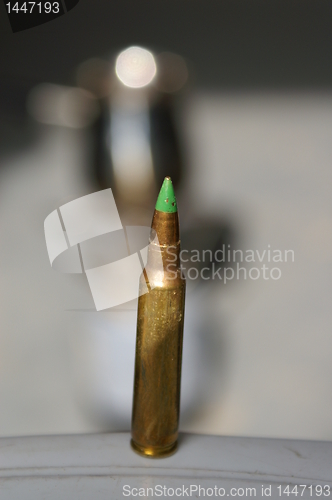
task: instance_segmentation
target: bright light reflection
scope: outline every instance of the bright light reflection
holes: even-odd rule
[[[135,88],[140,88],[150,84],[156,74],[157,69],[154,57],[151,52],[143,48],[134,46],[122,51],[117,58],[115,70],[118,77],[122,83],[128,87]]]

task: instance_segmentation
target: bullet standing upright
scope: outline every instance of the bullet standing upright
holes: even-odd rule
[[[152,222],[147,264],[140,278],[140,290],[148,288],[148,292],[139,297],[138,308],[136,350],[133,409],[132,420],[132,447],[139,454],[152,457],[165,457],[175,452],[177,445],[180,404],[180,392],[185,293],[185,281],[180,268],[180,251],[179,224],[176,200],[171,179],[166,177],[159,194]],[[154,237],[154,230],[157,235],[158,243]]]

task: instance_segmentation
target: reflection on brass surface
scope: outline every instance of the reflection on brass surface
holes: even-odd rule
[[[152,241],[149,248],[147,265],[140,279],[140,287],[147,285],[150,292],[139,297],[138,309],[134,393],[132,423],[132,448],[141,455],[152,457],[165,457],[175,452],[177,445],[179,414],[182,350],[185,294],[185,281],[180,269],[179,255],[180,249],[178,214],[155,211],[151,228],[157,232],[159,245]],[[164,274],[160,273],[156,265],[156,255],[162,255]]]
[[[154,213],[151,227],[152,231],[156,231],[158,238],[160,246],[171,246],[179,244],[179,229],[178,212],[168,213],[155,210]]]

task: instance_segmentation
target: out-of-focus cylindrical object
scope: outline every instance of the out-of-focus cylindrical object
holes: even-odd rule
[[[112,188],[118,205],[128,211],[130,206],[151,208],[157,195],[157,187],[162,183],[165,176],[170,175],[175,186],[179,182],[183,169],[183,161],[181,143],[176,116],[177,96],[186,83],[188,76],[187,66],[183,58],[175,54],[165,52],[156,54],[145,48],[134,46],[120,52],[113,63],[106,60],[94,59],[81,64],[78,73],[78,85],[88,90],[97,97],[100,110],[99,118],[90,126],[91,150],[90,174],[99,189]]]
[[[170,455],[176,450],[177,444],[180,403],[180,391],[185,294],[185,281],[180,268],[180,257],[179,222],[174,192],[170,178],[166,178],[159,194],[152,222],[152,229],[156,232],[158,241],[151,236],[147,264],[140,280],[140,288],[142,292],[148,287],[149,292],[140,296],[138,306],[134,394],[132,421],[132,448],[143,456],[162,457]]]

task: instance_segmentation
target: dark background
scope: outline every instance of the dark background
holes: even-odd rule
[[[196,83],[199,87],[236,88],[330,88],[332,84],[332,1],[274,0],[255,1],[223,0],[80,0],[79,4],[69,13],[53,21],[29,30],[13,34],[3,4],[0,5],[0,81],[43,81],[71,83],[73,79],[73,67],[85,59],[133,44],[173,51],[181,54],[190,61],[195,69]]]

